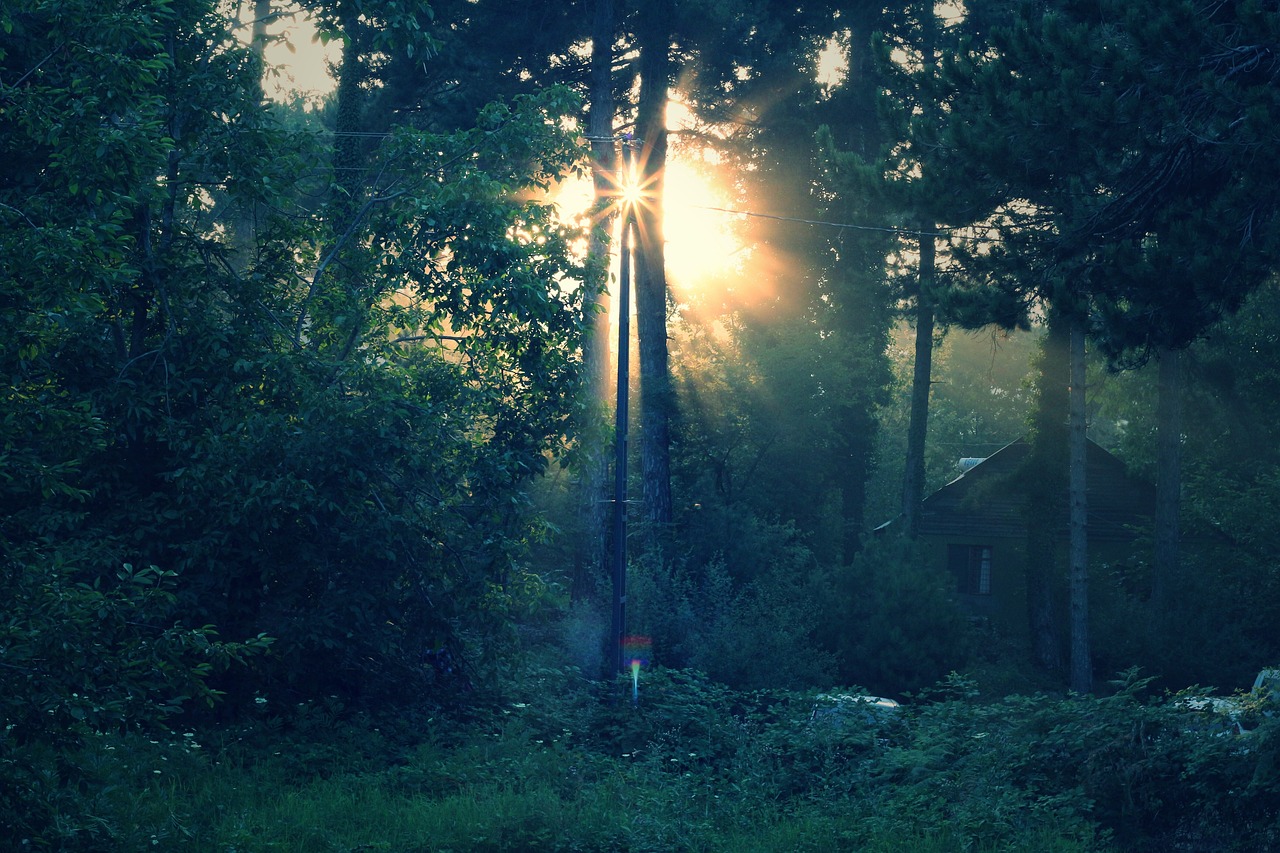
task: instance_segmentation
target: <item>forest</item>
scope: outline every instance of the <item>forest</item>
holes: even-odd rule
[[[0,6],[0,692],[0,850],[254,851],[1272,851],[1280,844],[1280,277],[1280,6],[1265,0],[10,0]]]

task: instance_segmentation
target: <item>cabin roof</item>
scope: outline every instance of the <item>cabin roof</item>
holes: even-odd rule
[[[1027,476],[1035,474],[1021,470],[1032,448],[1026,440],[1018,439],[977,463],[922,502],[918,533],[923,536],[1013,538],[1025,537],[1026,527],[1024,490]],[[1153,486],[1129,476],[1122,461],[1092,441],[1087,441],[1086,497],[1088,516],[1088,534],[1091,541],[1126,541],[1134,539],[1134,527],[1149,526],[1154,515],[1155,495]],[[1057,524],[1065,537],[1068,520],[1064,509]]]

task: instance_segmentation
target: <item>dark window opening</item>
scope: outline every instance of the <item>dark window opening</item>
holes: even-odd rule
[[[960,594],[975,595],[991,595],[991,582],[992,548],[986,545],[949,545],[948,550],[948,566],[957,580],[957,590]]]

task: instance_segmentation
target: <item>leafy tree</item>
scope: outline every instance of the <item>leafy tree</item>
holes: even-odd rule
[[[696,136],[699,144],[715,145],[734,166],[743,208],[770,215],[747,220],[741,232],[752,253],[746,275],[751,285],[731,291],[720,305],[704,305],[699,323],[720,315],[739,355],[750,364],[756,387],[744,390],[747,400],[757,400],[755,433],[765,442],[745,452],[761,456],[752,486],[760,513],[793,520],[811,536],[822,561],[847,559],[857,550],[864,523],[865,487],[872,465],[875,408],[885,401],[889,375],[885,352],[889,312],[884,283],[885,236],[872,231],[838,229],[814,223],[878,221],[865,196],[839,193],[838,169],[813,131],[825,124],[840,147],[865,153],[877,151],[880,143],[875,104],[878,82],[871,57],[871,32],[878,26],[880,10],[860,4],[808,4],[802,9],[762,2],[742,8],[734,24],[751,38],[712,41],[686,92],[697,113],[724,133]],[[828,85],[818,78],[818,57],[836,37],[849,52],[851,70],[842,82]]]
[[[14,475],[5,481],[5,547],[75,568],[74,582],[112,582],[124,562],[174,573],[177,615],[240,641],[263,633],[279,638],[264,680],[226,682],[240,696],[266,684],[307,692],[453,677],[458,667],[442,663],[474,638],[476,657],[546,585],[519,561],[534,528],[522,512],[522,484],[564,446],[577,374],[581,294],[563,284],[577,269],[566,248],[573,235],[536,196],[579,162],[580,152],[563,119],[577,110],[576,98],[558,88],[483,108],[465,129],[392,128],[372,140],[339,121],[334,172],[316,135],[290,133],[261,108],[257,64],[213,5],[194,1],[126,9],[34,4],[5,9],[3,169],[0,176],[7,305],[4,361],[12,381],[4,447]],[[364,24],[386,24],[376,40],[368,29],[352,34],[347,50],[358,64],[423,46],[418,16],[388,6],[366,9]],[[246,208],[262,212],[252,234],[235,233]],[[339,108],[368,116],[364,94]]]
[[[1129,615],[1099,622],[1115,661],[1123,649],[1133,662],[1178,684],[1199,683],[1227,686],[1246,684],[1278,655],[1273,632],[1263,626],[1276,606],[1275,574],[1267,557],[1273,538],[1271,503],[1274,468],[1274,378],[1272,371],[1274,283],[1267,283],[1252,294],[1238,313],[1215,324],[1204,338],[1181,353],[1185,406],[1182,434],[1185,465],[1182,559],[1174,572],[1164,577],[1166,596],[1156,599],[1153,555],[1139,553],[1129,565],[1114,567],[1126,593],[1124,599],[1103,606]],[[1153,481],[1157,475],[1161,439],[1159,365],[1147,365],[1142,369],[1104,376],[1097,399],[1102,404],[1097,420],[1117,423],[1116,439],[1134,473]]]
[[[91,3],[16,3],[0,11],[0,233],[1,368],[7,378],[0,429],[0,581],[7,606],[0,636],[0,804],[0,829],[8,839],[43,839],[64,849],[99,848],[108,841],[81,788],[99,783],[71,757],[92,735],[135,728],[156,731],[193,700],[213,700],[210,677],[268,643],[264,637],[243,634],[237,644],[222,642],[212,627],[178,604],[173,569],[148,566],[143,547],[147,532],[113,525],[112,513],[143,519],[149,508],[128,506],[134,484],[152,464],[138,433],[152,395],[138,388],[136,366],[148,361],[162,372],[167,363],[146,348],[145,316],[160,300],[190,300],[192,311],[216,310],[193,292],[181,296],[161,287],[156,245],[176,243],[170,150],[183,128],[165,108],[167,91],[195,99],[214,90],[230,95],[244,82],[237,55],[212,53],[202,88],[173,74],[181,51],[191,42],[177,38],[178,20],[186,20],[191,41],[207,35],[199,4],[142,3],[125,10]],[[186,264],[199,265],[203,242],[193,233]],[[158,327],[156,335],[182,339],[187,328]],[[149,223],[150,243],[136,239],[142,223]],[[132,408],[115,404],[132,390]]]
[[[1183,347],[1223,311],[1232,310],[1271,268],[1273,204],[1248,165],[1261,143],[1256,122],[1275,111],[1272,69],[1223,59],[1222,44],[1235,45],[1241,56],[1257,54],[1253,34],[1273,32],[1276,18],[1248,4],[1199,5],[1184,3],[1139,8],[1065,2],[1050,5],[1022,3],[975,4],[975,15],[989,21],[997,9],[1011,14],[1011,21],[949,63],[949,78],[962,94],[953,107],[947,136],[972,179],[993,187],[1006,204],[993,223],[1001,227],[1003,244],[986,254],[970,253],[970,266],[988,287],[980,300],[993,315],[1015,323],[1037,303],[1049,303],[1068,323],[1089,324],[1101,349],[1115,359],[1161,346]],[[1082,601],[1083,537],[1077,537],[1073,561],[1077,600]],[[1083,636],[1087,622],[1074,607],[1077,635]],[[1083,506],[1078,482],[1071,505]],[[1058,121],[1064,114],[1075,118],[1069,127]]]

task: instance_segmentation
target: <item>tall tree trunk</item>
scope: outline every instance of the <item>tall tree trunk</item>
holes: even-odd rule
[[[1083,321],[1075,316],[1071,323],[1069,441],[1070,472],[1069,481],[1070,531],[1069,561],[1070,567],[1070,682],[1072,690],[1081,695],[1092,691],[1092,670],[1089,628],[1087,527],[1087,463],[1085,378],[1085,335]]]
[[[347,1],[344,5],[340,20],[345,37],[336,88],[335,131],[332,159],[334,171],[333,233],[340,236],[352,224],[364,190],[362,163],[363,144],[361,133],[370,129],[362,127],[364,100],[365,69],[361,60],[361,25],[355,5]]]
[[[595,201],[588,253],[589,276],[585,308],[590,322],[582,345],[586,376],[583,405],[585,423],[581,427],[585,448],[579,500],[584,527],[579,536],[571,592],[575,601],[591,595],[599,580],[607,576],[608,490],[609,458],[604,426],[606,422],[605,410],[610,390],[609,326],[607,284],[609,265],[609,235],[615,218],[613,210],[617,197],[618,174],[613,135],[614,104],[612,84],[613,40],[615,21],[613,0],[595,0],[595,14],[593,19],[589,129],[591,140]]]
[[[918,274],[916,300],[916,337],[914,354],[910,416],[907,439],[902,511],[907,535],[914,538],[917,533],[920,509],[923,500],[926,469],[925,461],[931,381],[934,322],[933,290],[936,262],[935,223],[923,216],[920,225]],[[925,73],[931,75],[936,68],[937,19],[934,10],[934,0],[924,0],[919,11],[921,61]],[[921,107],[927,120],[936,120],[937,111],[932,101],[926,101]],[[921,163],[921,169],[928,175],[928,163]]]
[[[884,355],[888,319],[879,290],[884,280],[884,263],[891,246],[883,236],[865,233],[855,236],[841,236],[833,273],[833,313],[829,321],[836,340],[846,349],[843,356],[862,371]],[[875,34],[885,29],[885,6],[873,4],[848,4],[842,19],[850,34],[849,66],[841,95],[842,112],[834,129],[841,148],[858,153],[867,163],[880,162],[885,136],[879,113],[879,99],[884,83],[874,50]],[[870,388],[832,406],[832,428],[838,437],[832,447],[830,463],[831,482],[839,489],[840,533],[840,559],[850,561],[859,550],[865,526],[866,484],[873,466],[878,392]],[[875,222],[891,213],[882,201],[863,198],[844,198],[827,205],[818,200],[820,216],[864,218]],[[810,181],[807,176],[797,174],[797,180]]]
[[[1062,671],[1062,654],[1057,624],[1055,587],[1059,572],[1058,544],[1067,510],[1065,503],[1068,491],[1068,437],[1066,433],[1069,404],[1068,396],[1070,347],[1069,332],[1061,316],[1051,316],[1038,361],[1039,371],[1036,408],[1032,415],[1031,450],[1020,473],[1026,497],[1024,512],[1027,532],[1026,549],[1026,577],[1028,618],[1033,657],[1037,665],[1050,672]]]
[[[338,350],[333,360],[332,376],[337,377],[339,366],[358,343],[367,309],[358,301],[364,288],[357,271],[361,264],[347,263],[358,250],[357,229],[364,214],[366,189],[365,157],[368,133],[381,129],[364,124],[366,68],[363,62],[364,24],[354,2],[345,2],[340,7],[339,22],[345,37],[341,63],[337,77],[334,138],[331,159],[334,173],[328,211],[330,237],[320,254],[321,260],[299,309],[294,328],[295,343],[302,340],[313,303],[324,290],[343,299],[354,299],[343,313],[346,325],[344,342],[338,347],[337,340],[314,342],[316,347],[332,346]],[[348,278],[339,287],[326,281],[340,276]]]
[[[235,209],[231,222],[229,247],[234,266],[241,271],[246,270],[256,258],[257,226],[261,206],[257,201],[247,200]],[[253,0],[252,18],[249,23],[251,35],[250,49],[256,68],[256,96],[261,105],[265,104],[266,96],[264,83],[266,70],[267,23],[272,19],[272,0]],[[237,15],[244,13],[241,7]]]
[[[266,44],[266,27],[272,16],[271,8],[273,0],[255,0],[252,25],[251,26],[251,50],[259,69],[258,84],[261,92],[263,76],[266,68],[265,54]]]
[[[1162,349],[1159,355],[1158,403],[1157,408],[1158,436],[1157,479],[1155,529],[1155,557],[1151,591],[1152,601],[1158,606],[1163,603],[1168,584],[1178,571],[1180,558],[1181,424],[1182,417],[1181,394],[1182,387],[1181,368],[1181,354],[1176,350]]]
[[[636,306],[640,365],[643,493],[648,520],[659,529],[672,521],[672,502],[670,480],[670,420],[675,407],[669,373],[666,317],[668,304],[665,270],[665,253],[663,228],[664,174],[667,152],[666,113],[669,99],[670,69],[670,11],[668,2],[654,2],[642,7],[640,28],[641,80],[637,122],[641,137],[640,176],[645,198],[637,212],[639,246],[636,256]]]
[[[926,469],[925,460],[931,380],[934,325],[934,310],[930,293],[934,272],[936,248],[933,237],[921,235],[919,273],[916,314],[916,337],[914,353],[910,418],[908,430],[902,511],[907,535],[914,538],[917,532],[921,504],[923,500]],[[932,231],[934,226],[927,222],[921,230]]]

